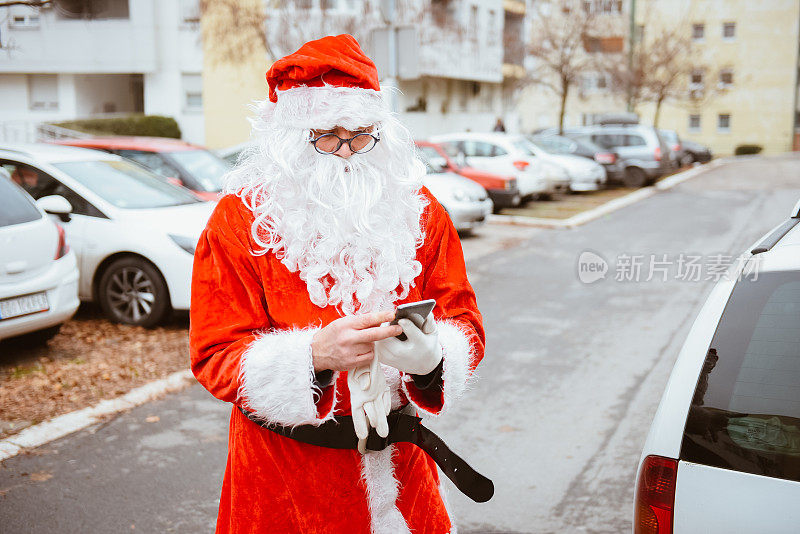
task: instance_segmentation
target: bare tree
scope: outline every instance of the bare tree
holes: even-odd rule
[[[202,24],[202,38],[215,44],[210,53],[210,61],[236,64],[241,63],[260,51],[266,51],[268,61],[273,61],[293,51],[306,42],[333,33],[350,33],[360,40],[366,39],[371,28],[381,24],[371,2],[364,2],[360,11],[348,13],[329,9],[327,0],[320,0],[319,9],[312,9],[312,2],[299,0],[200,0],[201,19],[214,22]]]
[[[605,70],[613,77],[615,90],[627,96],[631,109],[635,109],[643,103],[648,102],[655,104],[653,120],[654,126],[658,126],[662,107],[665,102],[672,101],[693,108],[701,107],[721,91],[725,87],[693,83],[691,78],[694,72],[700,72],[703,78],[708,78],[711,69],[702,62],[692,42],[689,29],[685,24],[666,26],[657,22],[648,22],[643,28],[644,34],[634,46],[630,63],[622,61],[606,63]]]
[[[560,98],[559,121],[559,131],[563,132],[566,103],[571,90],[585,74],[597,69],[597,61],[586,49],[588,43],[599,38],[603,33],[602,22],[595,12],[585,2],[578,0],[557,0],[537,3],[531,29],[532,38],[528,50],[529,55],[536,59],[537,65],[531,74],[533,82],[547,87]]]
[[[637,73],[636,80],[639,85],[638,91],[643,101],[655,103],[653,122],[654,126],[658,126],[661,108],[664,102],[671,99],[684,99],[687,95],[687,81],[692,69],[697,68],[697,62],[694,56],[690,34],[684,27],[662,27],[656,30],[652,36],[642,40],[634,53],[634,61]]]

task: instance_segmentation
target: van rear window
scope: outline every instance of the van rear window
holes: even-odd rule
[[[0,174],[0,227],[15,225],[42,219],[41,213],[35,206],[32,199],[18,186]]]
[[[685,427],[680,457],[687,461],[744,472],[784,479],[800,481],[800,273],[783,271],[758,274],[738,281],[718,325],[699,377]]]

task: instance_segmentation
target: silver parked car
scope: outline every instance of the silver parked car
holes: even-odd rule
[[[669,146],[654,127],[637,124],[609,124],[567,129],[567,135],[579,141],[588,140],[602,147],[618,153],[621,159],[625,160],[625,166],[623,181],[626,186],[633,187],[640,187],[651,183],[666,174],[671,170]]]

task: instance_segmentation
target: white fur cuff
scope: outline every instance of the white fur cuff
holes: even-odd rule
[[[390,111],[380,92],[368,89],[327,86],[319,87],[310,87],[302,86],[278,92],[278,101],[274,104],[268,101],[265,111],[266,119],[285,126],[303,129],[327,129],[339,126],[353,130],[384,121],[390,116]]]
[[[437,321],[438,337],[443,353],[443,406],[439,413],[433,413],[414,403],[407,390],[407,384],[404,380],[402,385],[407,396],[417,409],[434,416],[443,414],[456,400],[462,396],[472,375],[471,366],[474,350],[470,342],[471,334],[467,328],[454,321],[443,320],[445,321]]]
[[[249,408],[260,418],[273,423],[284,425],[312,424],[317,425],[333,417],[333,406],[328,414],[318,417],[315,402],[321,393],[314,383],[314,371],[311,353],[311,340],[318,329],[306,329],[268,332],[257,337],[246,350],[242,356],[240,367],[240,383],[239,394]]]

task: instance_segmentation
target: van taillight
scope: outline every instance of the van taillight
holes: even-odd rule
[[[677,471],[677,460],[653,455],[646,457],[640,470],[637,486],[634,525],[634,534],[673,534],[673,518]]]
[[[515,167],[521,171],[524,171],[530,164],[529,162],[519,160],[521,161],[514,161],[513,164]]]
[[[616,157],[614,153],[604,153],[600,152],[595,154],[594,158],[597,163],[604,164],[614,164],[616,160]]]
[[[65,231],[60,225],[56,224],[57,229],[58,233],[58,242],[57,251],[54,259],[57,260],[65,256],[69,251],[69,247],[66,242]]]
[[[654,157],[655,161],[661,161],[661,149],[660,147],[656,147],[654,153]]]

